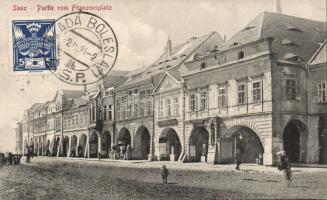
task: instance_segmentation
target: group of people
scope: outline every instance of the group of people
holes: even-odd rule
[[[237,137],[236,138],[236,144],[235,161],[236,166],[235,168],[236,170],[240,170],[240,166],[242,162],[242,156],[244,155],[245,151],[245,144],[246,146],[245,140],[244,140],[242,135],[241,134]],[[290,166],[288,158],[285,151],[281,151],[276,153],[279,155],[280,155],[277,166],[279,170],[284,170],[290,168]]]
[[[126,145],[122,145],[120,146],[113,146],[111,151],[110,152],[110,158],[114,159],[118,159],[129,160],[132,158],[132,149],[130,145],[124,146]]]
[[[0,166],[7,165],[5,164],[10,165],[16,165],[20,164],[20,162],[22,155],[20,154],[12,154],[11,152],[1,153],[0,151]]]
[[[242,135],[238,135],[240,136],[236,137],[236,144],[235,159],[235,163],[236,165],[235,170],[240,170],[240,166],[242,162],[242,157],[244,154],[246,149],[245,146],[246,144],[244,140]],[[281,151],[276,154],[280,155],[277,167],[280,171],[290,170],[290,165],[289,160],[285,151]],[[169,173],[169,172],[166,166],[164,165],[162,166],[162,170],[161,172],[163,184],[167,184],[168,181],[167,181]]]

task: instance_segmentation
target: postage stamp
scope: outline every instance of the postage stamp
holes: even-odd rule
[[[56,70],[56,64],[51,62],[54,62],[56,58],[56,49],[55,26],[54,27],[55,19],[47,19],[43,20],[12,20],[13,56],[13,65],[14,71],[24,71],[47,70]]]
[[[70,13],[63,16],[56,20],[55,25],[58,57],[54,62],[45,63],[58,65],[56,70],[51,70],[57,78],[67,83],[75,85],[83,85],[95,83],[104,77],[113,67],[116,61],[118,53],[118,44],[116,36],[110,25],[104,20],[95,14],[84,12],[78,12],[74,13]],[[53,66],[47,66],[50,68]]]

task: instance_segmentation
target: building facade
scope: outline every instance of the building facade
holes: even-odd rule
[[[26,111],[28,117],[22,121],[23,144],[33,145],[36,154],[41,155],[48,151],[54,156],[102,157],[107,159],[114,148],[122,152],[130,147],[132,154],[127,159],[140,159],[219,163],[234,162],[236,138],[242,134],[245,141],[245,151],[242,162],[255,163],[262,159],[264,165],[275,165],[277,160],[276,152],[284,149],[293,163],[326,163],[327,137],[327,114],[326,23],[303,19],[280,14],[264,12],[251,21],[241,30],[225,42],[216,32],[199,37],[193,37],[183,43],[176,45],[169,39],[162,55],[150,66],[129,72],[113,71],[88,91],[59,91],[53,100],[44,104],[36,104]]]

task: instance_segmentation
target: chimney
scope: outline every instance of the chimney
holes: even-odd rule
[[[172,44],[170,39],[170,35],[168,36],[167,47],[167,57],[171,56],[172,54]]]
[[[276,0],[276,13],[277,13],[281,14],[282,12],[281,5],[281,1],[280,0]]]

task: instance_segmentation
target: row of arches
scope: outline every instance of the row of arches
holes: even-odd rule
[[[283,138],[283,148],[286,152],[291,162],[305,162],[306,156],[306,151],[308,132],[306,125],[298,120],[290,120],[285,126],[282,136]],[[146,159],[150,152],[151,142],[151,137],[149,131],[145,126],[141,126],[137,130],[133,140],[128,129],[124,127],[119,130],[116,140],[117,147],[126,149],[129,146],[133,146],[133,158],[138,159]],[[226,132],[226,137],[237,137],[242,135],[246,144],[243,158],[243,162],[254,163],[259,154],[264,154],[264,149],[260,139],[255,131],[245,126],[234,126]],[[206,128],[202,127],[195,127],[191,132],[188,142],[189,152],[189,160],[196,162],[200,161],[202,156],[207,156],[209,140],[209,134]],[[178,159],[182,151],[182,147],[180,139],[177,133],[173,128],[167,127],[160,132],[159,139],[159,155],[166,159],[170,159],[169,155],[172,154],[176,155],[174,159]],[[106,131],[101,136],[101,149],[98,151],[100,141],[96,132],[91,132],[89,139],[89,157],[97,158],[100,152],[101,157],[108,158],[111,150],[112,138],[110,132]],[[76,134],[70,138],[66,136],[63,139],[63,147],[62,156],[82,157],[87,156],[86,147],[87,141],[87,137],[84,133],[78,140]],[[319,140],[319,163],[327,163],[327,120],[323,118],[319,122],[318,128]],[[50,140],[30,140],[29,144],[34,145],[34,154],[43,155],[45,151],[51,148]],[[52,149],[50,151],[54,157],[57,155],[60,142],[60,137],[54,138]],[[25,144],[29,143],[26,139]]]

